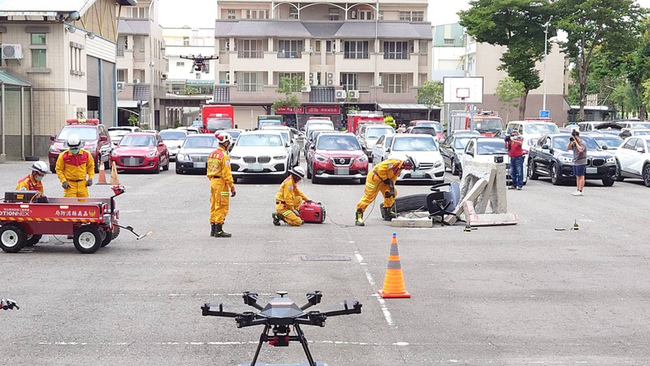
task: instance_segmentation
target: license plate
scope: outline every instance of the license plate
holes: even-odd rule
[[[194,162],[193,165],[194,163],[194,168],[206,168],[206,162]]]
[[[586,173],[589,174],[597,174],[598,172],[597,173],[597,168],[595,167],[587,167],[586,169]]]
[[[135,166],[139,165],[139,159],[135,158],[127,158],[126,161],[126,165],[129,166]]]
[[[249,165],[249,170],[257,172],[262,171],[263,171],[263,167],[261,163],[254,163]]]
[[[414,171],[411,173],[411,177],[414,178],[423,178],[425,176],[425,172],[423,171]]]
[[[349,168],[347,167],[335,167],[334,171],[335,173],[335,175],[349,175]]]

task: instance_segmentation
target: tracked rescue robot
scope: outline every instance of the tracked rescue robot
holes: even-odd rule
[[[298,341],[302,346],[308,361],[308,366],[319,366],[324,364],[315,362],[309,350],[307,340],[300,326],[305,325],[324,327],[327,317],[354,314],[360,314],[362,305],[357,301],[344,301],[344,309],[324,312],[318,311],[304,311],[321,302],[322,294],[319,290],[307,294],[307,303],[300,307],[293,300],[284,296],[288,293],[284,291],[276,292],[280,297],[275,298],[263,307],[257,303],[258,294],[245,291],[242,296],[245,304],[259,310],[258,314],[251,311],[239,313],[223,311],[223,304],[206,303],[201,307],[203,316],[211,316],[235,318],[238,328],[262,325],[264,326],[252,363],[240,366],[255,366],[262,346],[266,342],[275,347],[287,347],[290,341]],[[291,334],[293,328],[295,335]]]

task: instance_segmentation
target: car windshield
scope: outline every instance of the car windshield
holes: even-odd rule
[[[277,120],[261,120],[259,123],[260,127],[267,126],[271,126],[276,125],[274,126],[279,126],[282,124],[281,121]]]
[[[559,129],[556,124],[548,123],[542,123],[538,124],[530,124],[524,126],[524,133],[527,134],[539,134],[537,135],[549,134],[560,133]]]
[[[333,125],[330,121],[330,123],[318,122],[313,122],[309,123],[308,127],[310,130],[317,129],[330,129],[330,131],[333,127]]]
[[[613,150],[618,148],[622,142],[624,140],[619,137],[615,136],[591,136],[596,142],[600,147],[607,146],[608,150]]]
[[[228,118],[207,118],[207,128],[210,132],[214,133],[215,131],[225,129],[232,128],[232,119]]]
[[[316,149],[319,150],[342,150],[351,151],[362,150],[357,140],[354,136],[350,135],[340,134],[342,135],[325,135],[318,138]]]
[[[503,125],[501,119],[492,118],[487,119],[478,119],[474,121],[474,125],[472,129],[480,131],[497,131],[503,129]]]
[[[434,136],[437,136],[437,131],[432,127],[421,127],[419,126],[414,128],[409,132],[412,134],[426,134]]]
[[[116,140],[119,140],[120,139],[130,131],[124,130],[110,130],[108,132],[112,140],[118,139]]]
[[[184,132],[176,131],[161,131],[159,135],[164,140],[180,140],[185,139],[186,135]]]
[[[632,135],[637,136],[646,135],[650,135],[650,131],[640,130],[630,130],[632,131]]]
[[[91,140],[97,140],[97,129],[89,127],[64,127],[60,132],[56,140],[66,140],[72,135],[76,135],[82,140],[90,141]]]
[[[563,151],[567,151],[567,144],[568,146],[570,135],[564,136],[556,136],[553,141],[553,148]],[[598,145],[595,140],[590,137],[586,136],[581,136],[581,140],[584,141],[587,147],[587,151],[597,151],[600,149]]]
[[[155,146],[155,142],[156,140],[154,136],[146,135],[125,135],[120,142],[120,146],[125,147],[123,146],[134,147],[144,147]]]
[[[477,139],[477,151],[478,155],[483,155],[508,154],[507,150],[506,150],[504,142],[501,140],[487,140]]]
[[[279,134],[250,134],[248,135],[240,135],[237,141],[237,146],[283,146],[282,139]]]
[[[187,137],[183,145],[184,148],[218,148],[218,143],[216,138],[212,135],[197,135],[195,136]]]
[[[432,137],[428,136],[410,136],[407,138],[399,138],[394,140],[393,147],[393,151],[437,151],[438,148]]]
[[[394,131],[391,127],[387,127],[385,128],[370,128],[366,129],[366,138],[371,138],[376,139],[384,135],[390,134],[394,133]]]
[[[419,122],[415,125],[418,127],[432,127],[438,132],[443,132],[442,127],[442,125],[436,122]]]
[[[232,130],[234,131],[225,131],[229,134],[230,134],[233,139],[237,139],[241,132],[240,131],[236,131]]]
[[[464,150],[467,144],[470,140],[472,138],[466,137],[468,138],[456,138],[454,142],[454,148],[461,151]]]

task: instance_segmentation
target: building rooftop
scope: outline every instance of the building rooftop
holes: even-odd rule
[[[27,1],[5,0],[0,0],[0,16],[29,15],[55,16],[57,12],[69,12],[76,11],[83,15],[97,0],[33,0]],[[130,6],[137,5],[137,0],[116,0],[117,4]]]

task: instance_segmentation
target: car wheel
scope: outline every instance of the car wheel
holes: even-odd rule
[[[560,174],[558,169],[557,164],[553,163],[551,167],[550,174],[551,179],[551,183],[554,185],[558,185],[561,183],[561,179],[559,175]]]
[[[183,170],[179,168],[179,166],[177,162],[176,165],[175,170],[176,174],[183,174]]]
[[[112,241],[113,237],[112,233],[104,230],[103,229],[104,233],[103,238],[101,243],[101,247],[105,247],[106,246]]]
[[[603,178],[602,181],[603,185],[607,187],[613,186],[615,179],[613,178]]]
[[[96,252],[100,248],[102,243],[102,239],[98,228],[93,226],[83,226],[76,231],[73,238],[73,242],[76,249],[80,252],[86,254],[91,254]]]
[[[120,228],[116,223],[111,233],[112,240],[114,240],[119,236],[120,232]]]
[[[314,168],[312,164],[312,182],[313,184],[317,184],[320,183],[320,179],[316,176]]]
[[[646,187],[650,187],[650,163],[646,163],[643,168],[643,180]]]
[[[25,246],[26,242],[26,237],[24,232],[20,226],[11,224],[0,227],[0,248],[5,252],[10,253],[14,253],[18,252]]]
[[[624,181],[624,177],[622,176],[621,171],[620,163],[617,158],[616,163],[616,172],[614,176],[614,179],[619,182],[620,182]]]
[[[168,157],[167,159],[167,160],[166,164],[163,167],[163,171],[168,171],[169,169],[170,162]]]
[[[42,235],[27,235],[26,238],[26,245],[24,246],[30,247],[35,245],[39,242],[42,237]]]
[[[308,165],[308,168],[306,174],[307,179],[312,179],[312,175],[310,167]]]
[[[160,158],[157,162],[155,167],[152,172],[154,174],[159,174],[160,172],[161,167]]]
[[[539,174],[536,173],[535,168],[536,170],[535,163],[531,160],[529,164],[528,171],[528,177],[532,180],[536,180],[539,178]]]
[[[458,175],[459,172],[457,168],[456,163],[454,159],[451,159],[450,166],[450,170],[452,175]]]

